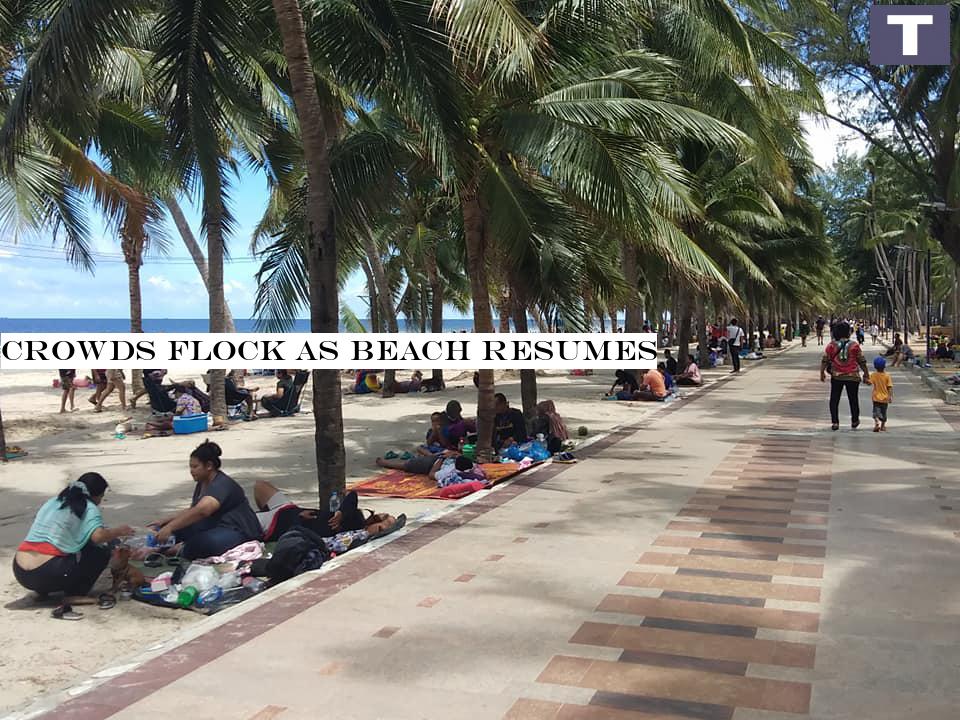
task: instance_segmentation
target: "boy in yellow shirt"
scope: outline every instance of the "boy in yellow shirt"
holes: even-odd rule
[[[885,372],[886,360],[881,356],[874,359],[873,363],[875,370],[865,382],[873,386],[872,398],[873,404],[874,432],[886,431],[887,413],[887,408],[892,399],[892,393],[893,385],[891,376]]]

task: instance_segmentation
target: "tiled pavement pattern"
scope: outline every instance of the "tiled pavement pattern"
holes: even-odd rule
[[[520,698],[505,716],[509,720],[731,720],[737,707],[771,711],[788,718],[808,714],[816,646],[811,635],[819,630],[820,580],[823,575],[831,481],[829,452],[814,447],[813,423],[822,421],[822,389],[804,382],[793,385],[732,451],[638,560],[570,639],[569,653],[553,656],[537,681],[594,690],[586,705]],[[617,660],[600,660],[578,653],[585,645],[620,649]],[[797,669],[786,681],[755,670],[762,666]],[[797,640],[783,640],[784,630]]]
[[[578,465],[546,467],[441,518],[277,596],[132,670],[121,665],[104,684],[83,695],[58,694],[45,717],[61,720],[128,720],[186,714],[193,720],[316,720],[496,720],[508,717],[609,720],[788,720],[956,720],[960,699],[960,571],[957,542],[938,494],[960,496],[956,432],[921,391],[899,376],[889,434],[827,430],[825,387],[816,381],[817,348],[792,351],[729,382],[718,383],[693,401],[676,403],[596,444]]]

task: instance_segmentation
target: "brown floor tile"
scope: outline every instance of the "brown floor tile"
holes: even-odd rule
[[[469,582],[476,577],[475,574],[466,573],[457,577],[454,581],[456,582],[465,583]]]
[[[816,563],[797,563],[781,561],[767,561],[731,558],[698,556],[675,553],[645,552],[638,560],[638,564],[659,565],[679,568],[683,567],[697,569],[726,571],[814,578],[823,578],[823,565]]]
[[[430,608],[434,606],[440,602],[441,598],[437,597],[430,596],[421,600],[417,605],[419,607]]]
[[[757,628],[740,625],[710,623],[701,621],[683,620],[647,616],[640,625],[647,627],[688,632],[748,638],[756,638]]]
[[[578,685],[594,661],[583,658],[564,656],[554,656],[538,677],[536,682],[571,685]]]
[[[671,714],[640,712],[596,705],[584,706],[573,704],[562,704],[555,720],[690,720],[689,716],[684,717]]]
[[[731,720],[735,708],[708,703],[701,703],[650,696],[598,691],[590,701],[590,707],[604,710],[604,717],[617,718],[617,715],[608,715],[609,712],[627,712],[639,714],[640,718],[672,718],[681,717],[686,719],[707,720]],[[665,711],[671,715],[664,716]]]
[[[585,622],[571,639],[572,643],[620,648],[627,650],[648,651],[719,660],[777,665],[788,667],[813,668],[816,647],[811,644],[769,640],[714,633],[693,632],[655,627]],[[609,637],[604,640],[600,639],[609,633]]]
[[[826,530],[767,526],[758,526],[750,524],[724,523],[715,523],[672,521],[667,525],[667,529],[696,532],[724,532],[759,535],[763,536],[815,540],[827,540]]]
[[[716,660],[645,651],[626,650],[619,656],[619,662],[627,662],[664,667],[673,667],[744,676],[747,670],[748,663]]]
[[[674,599],[665,597],[653,598],[616,594],[606,596],[596,608],[598,612],[611,612],[641,616],[664,617],[774,629],[816,632],[819,626],[819,614],[812,612],[791,611],[767,608]]]
[[[545,701],[525,699],[522,698],[517,700],[504,717],[504,720],[555,720],[561,707],[560,703]]]
[[[805,683],[728,675],[698,671],[560,656],[555,656],[541,676],[540,682],[559,682],[544,678],[559,677],[571,678],[579,675],[579,680],[566,683],[602,691],[631,695],[643,695],[696,702],[783,712],[809,713],[810,685]]]
[[[504,558],[505,556],[506,555],[498,554],[488,556],[485,560],[486,561],[498,561]]]
[[[734,572],[722,570],[691,568],[682,567],[677,569],[676,574],[706,577],[711,577],[762,582],[772,582],[772,575],[752,573]]]
[[[672,590],[728,596],[752,598],[765,598],[805,602],[820,602],[820,589],[816,587],[778,583],[767,583],[676,575],[633,572],[627,572],[618,584],[622,586],[639,587],[651,587]]]
[[[690,504],[724,506],[734,508],[743,508],[763,510],[789,510],[795,506],[796,502],[792,500],[756,500],[736,498],[732,498],[725,496],[711,496],[695,495],[688,501]]]
[[[661,535],[657,538],[652,545],[664,547],[676,547],[753,552],[777,553],[781,555],[792,555],[821,558],[825,556],[826,550],[825,546],[788,543],[774,543],[739,540],[731,540],[682,536]],[[776,549],[770,549],[775,545]]]
[[[741,511],[717,510],[692,506],[686,506],[678,512],[678,516],[687,517],[703,517],[739,521],[743,520],[754,521],[788,522],[807,525],[828,525],[828,517],[824,515],[794,514],[785,514],[749,513]]]
[[[529,540],[528,539],[527,537],[517,537],[512,541],[515,543],[525,543]]]

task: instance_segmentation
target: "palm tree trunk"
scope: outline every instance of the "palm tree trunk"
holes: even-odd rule
[[[510,315],[509,298],[504,298],[501,302],[498,308],[499,322],[498,333],[510,333]]]
[[[366,277],[368,293],[368,299],[370,311],[371,332],[379,333],[383,331],[382,321],[379,308],[379,298],[373,274],[368,262],[361,258],[360,265]]]
[[[207,220],[208,278],[209,316],[209,332],[214,333],[226,332],[224,306],[225,302],[224,289],[224,241],[222,231],[222,221],[224,212],[223,197],[217,179],[204,178],[205,192],[205,216]],[[210,404],[211,412],[214,417],[226,418],[225,381],[226,371],[222,369],[211,369],[209,373],[210,389]]]
[[[0,462],[5,463],[7,462],[6,453],[6,444],[5,435],[2,418],[2,413],[0,413]]]
[[[628,333],[637,333],[642,330],[643,322],[639,283],[639,273],[637,249],[633,243],[626,239],[621,239],[621,250],[624,274],[629,290],[626,302],[626,310],[624,326],[624,331]]]
[[[709,339],[706,330],[706,299],[702,292],[697,294],[696,299],[696,324],[698,357],[700,366],[705,367],[709,356]]]
[[[616,309],[610,311],[609,315],[611,330],[611,332],[616,333],[618,329],[618,320],[617,313]]]
[[[443,333],[443,286],[439,279],[439,276],[437,272],[435,259],[428,259],[428,270],[431,293],[431,332],[436,333]],[[443,383],[443,369],[437,368],[433,370],[432,377],[433,381]]]
[[[483,210],[475,191],[463,194],[462,207],[467,254],[467,258],[473,304],[474,333],[493,333],[493,327],[486,260],[486,232]],[[491,369],[479,370],[477,417],[478,438],[476,452],[477,458],[483,461],[493,457],[492,441],[494,418],[494,375]]]
[[[522,410],[525,417],[528,421],[528,431],[529,429],[529,421],[535,416],[538,399],[538,393],[536,373],[536,369],[520,369]],[[527,309],[525,304],[522,300],[519,293],[514,292],[512,305],[514,326],[517,333],[525,333],[529,331],[527,319]]]
[[[689,345],[691,330],[689,299],[690,289],[678,287],[677,308],[678,317],[676,322],[677,328],[677,343],[678,349],[676,359],[680,368],[685,368],[688,363]]]
[[[301,136],[308,175],[307,219],[311,324],[312,333],[338,332],[337,248],[333,216],[330,169],[330,154],[335,124],[321,106],[308,48],[303,17],[298,0],[272,0],[282,38],[294,103],[301,129]],[[314,370],[313,408],[315,421],[315,445],[320,506],[325,507],[332,490],[342,491],[345,487],[345,458],[340,379],[337,370]]]
[[[205,287],[209,293],[208,271],[206,259],[176,199],[172,198],[166,198],[164,203],[172,217],[184,244],[194,261]],[[224,311],[226,322],[226,331],[233,334],[236,330],[233,317],[226,299],[224,299]]]
[[[128,271],[128,285],[130,316],[130,333],[143,333],[142,314],[142,300],[140,270],[142,263],[144,237],[132,233],[130,228],[126,228],[123,234],[121,245]],[[132,393],[131,398],[144,389],[142,372],[134,368],[131,379]]]
[[[368,231],[363,238],[363,244],[379,300],[379,309],[382,317],[385,321],[388,332],[396,334],[398,330],[397,316],[386,277],[386,273],[380,253],[373,236]],[[394,395],[393,386],[395,382],[396,369],[386,369],[384,375],[382,396],[388,398]]]

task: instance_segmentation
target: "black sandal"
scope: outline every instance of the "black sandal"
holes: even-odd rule
[[[108,610],[115,607],[117,603],[115,596],[110,593],[103,593],[98,596],[98,607],[102,610]]]
[[[163,566],[166,557],[161,553],[155,552],[146,556],[143,561],[144,566],[148,568],[158,568]]]
[[[69,604],[64,603],[53,609],[51,616],[55,619],[75,621],[81,620],[84,614],[73,611],[72,606]]]

